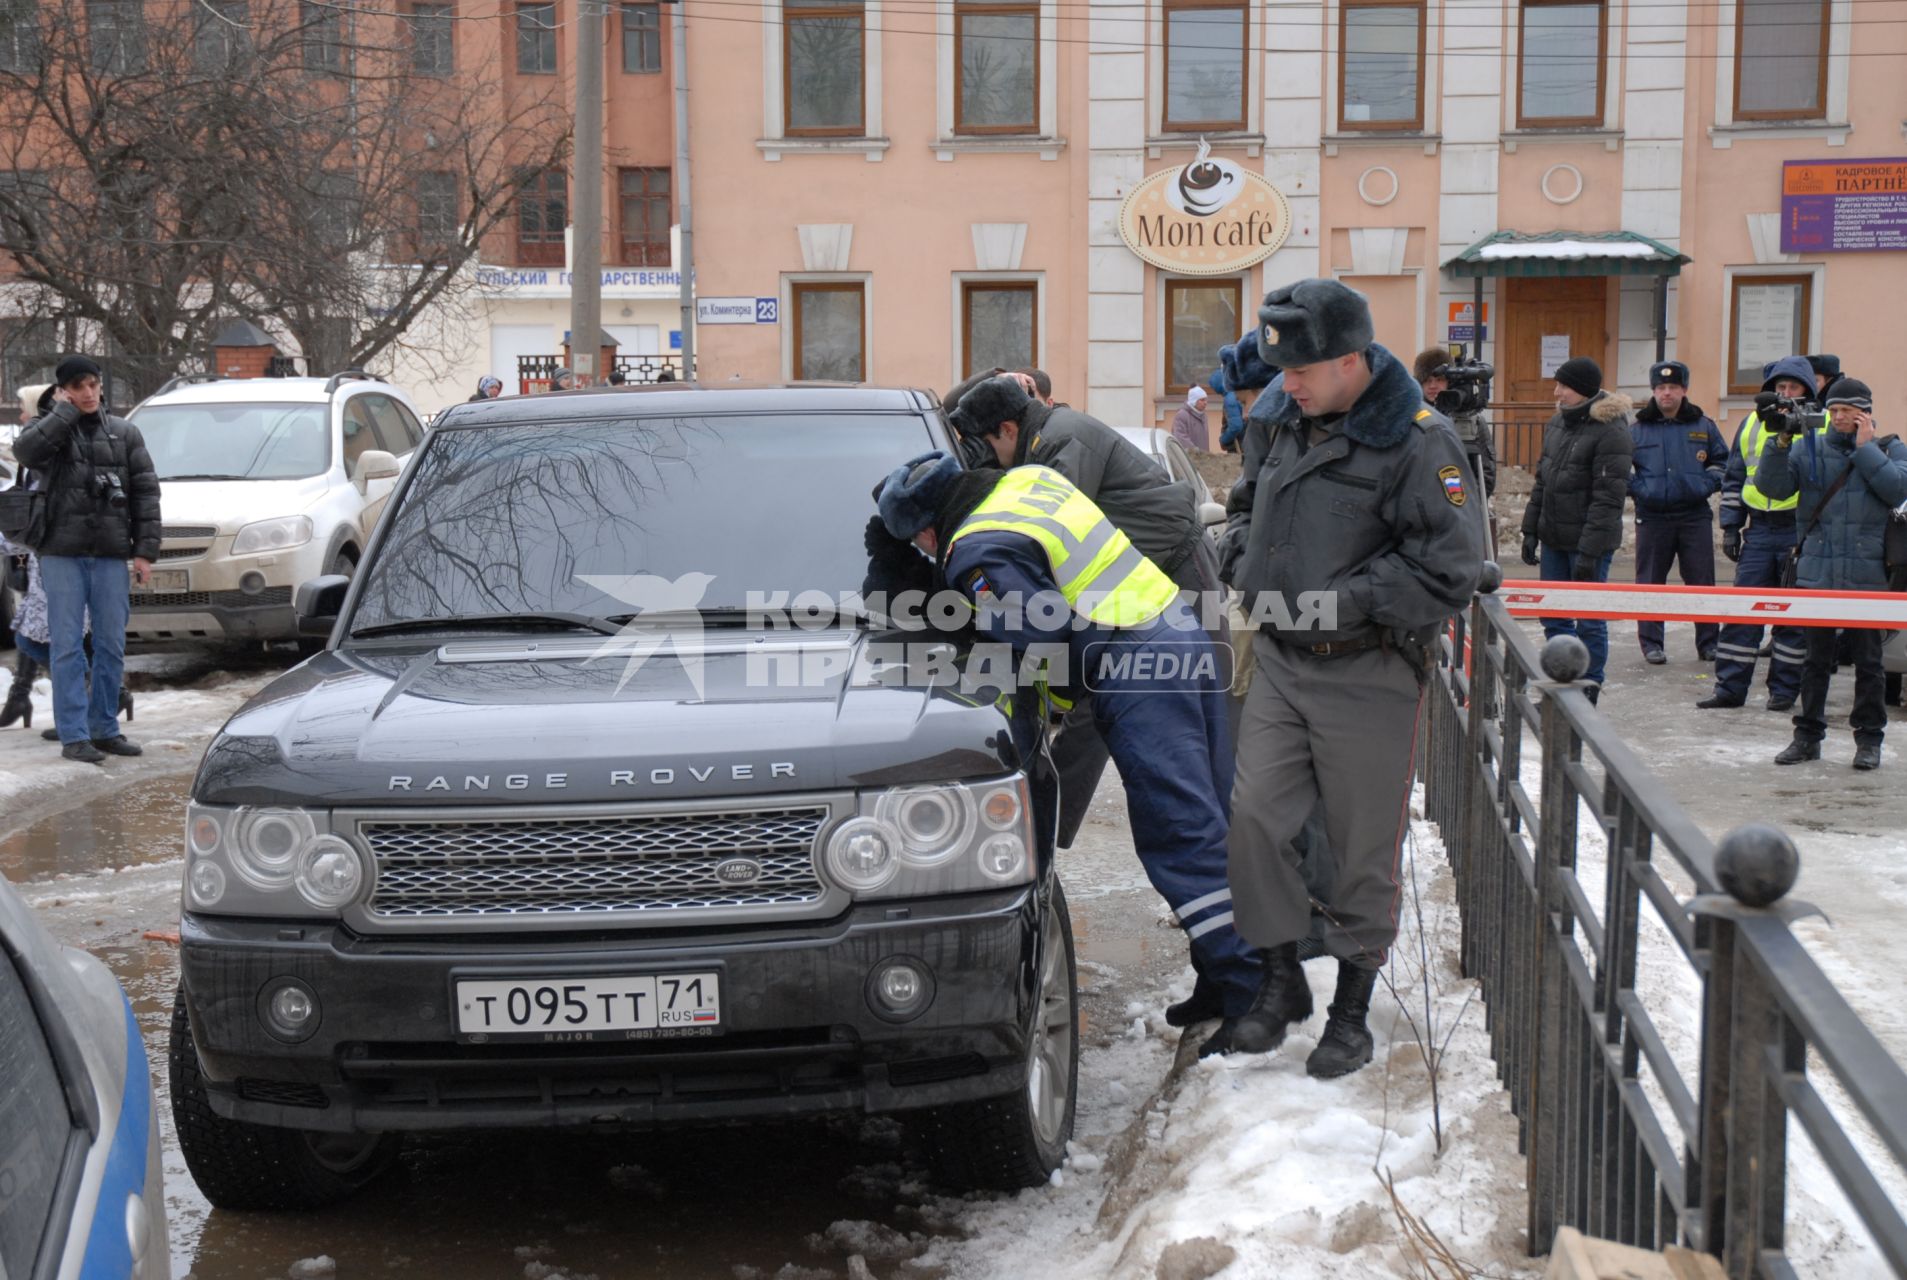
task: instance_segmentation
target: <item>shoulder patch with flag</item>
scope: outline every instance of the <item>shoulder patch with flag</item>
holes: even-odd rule
[[[975,569],[966,577],[965,584],[966,590],[977,599],[983,601],[991,601],[993,597],[993,592],[990,584],[981,569]]]
[[[1461,467],[1453,465],[1445,465],[1438,472],[1446,498],[1452,505],[1461,507],[1467,502],[1467,495],[1463,482]]]

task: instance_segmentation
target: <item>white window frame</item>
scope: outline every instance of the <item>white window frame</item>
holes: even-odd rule
[[[1196,147],[1200,136],[1183,132],[1164,132],[1165,105],[1164,6],[1161,0],[1147,0],[1147,144],[1153,148],[1178,144]],[[1259,0],[1246,0],[1247,36],[1253,55],[1246,58],[1246,109],[1244,130],[1215,132],[1205,136],[1215,143],[1245,141],[1261,147],[1265,142],[1263,131],[1264,72],[1266,31],[1265,20],[1266,5]]]
[[[1825,119],[1814,120],[1774,121],[1739,121],[1735,119],[1736,42],[1739,14],[1738,0],[1719,0],[1715,13],[1717,45],[1714,122],[1708,132],[1714,147],[1727,150],[1735,136],[1820,139],[1830,146],[1843,146],[1851,126],[1849,120],[1850,70],[1854,22],[1851,0],[1830,0]]]
[[[955,385],[965,379],[965,330],[963,300],[966,285],[980,283],[1033,283],[1035,287],[1036,322],[1034,337],[1034,367],[1046,368],[1048,308],[1046,279],[1044,271],[969,271],[951,273],[950,312],[951,326],[949,343],[951,365],[948,385]]]
[[[1752,396],[1738,396],[1725,394],[1732,369],[1727,368],[1732,340],[1734,285],[1736,276],[1789,276],[1810,281],[1809,329],[1811,346],[1817,351],[1827,349],[1825,341],[1827,266],[1825,262],[1801,263],[1743,263],[1724,266],[1720,302],[1721,319],[1719,345],[1711,364],[1718,376],[1716,399],[1727,409],[1751,409],[1754,403]]]
[[[864,353],[863,381],[872,382],[876,355],[876,332],[872,321],[875,311],[875,298],[871,272],[791,272],[782,274],[779,287],[779,322],[780,366],[784,380],[794,381],[796,376],[793,368],[795,320],[794,303],[795,286],[799,284],[830,283],[857,283],[862,284]]]
[[[783,23],[783,0],[761,0],[763,66],[763,136],[756,144],[768,161],[779,161],[784,154],[861,152],[869,162],[879,162],[890,145],[885,135],[883,111],[882,0],[864,0],[864,72],[863,135],[856,137],[787,137],[784,102]]]

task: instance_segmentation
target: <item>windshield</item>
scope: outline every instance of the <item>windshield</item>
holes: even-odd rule
[[[566,422],[437,432],[429,436],[400,506],[389,512],[381,546],[366,570],[350,628],[354,632],[419,619],[533,613],[601,618],[672,609],[737,610],[807,591],[825,592],[830,602],[858,592],[869,567],[862,537],[873,508],[871,489],[886,473],[933,445],[924,419],[902,415],[798,416]]]
[[[330,468],[330,443],[327,428],[328,405],[307,403],[184,403],[144,407],[134,416],[161,481],[194,478],[265,480],[304,478],[321,474]]]

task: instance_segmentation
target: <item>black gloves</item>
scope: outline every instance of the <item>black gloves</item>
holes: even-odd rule
[[[1533,534],[1525,534],[1522,541],[1521,556],[1522,562],[1527,565],[1534,566],[1540,564],[1540,545],[1538,537]]]
[[[1572,560],[1572,580],[1593,582],[1598,580],[1599,561],[1601,557],[1588,553],[1578,553]]]
[[[1235,586],[1234,574],[1245,550],[1249,535],[1249,522],[1228,527],[1220,537],[1217,545],[1218,577],[1225,586]]]
[[[1732,562],[1739,562],[1742,551],[1742,533],[1739,526],[1724,528],[1722,535],[1722,550],[1726,558]]]

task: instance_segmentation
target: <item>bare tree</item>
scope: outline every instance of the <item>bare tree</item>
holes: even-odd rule
[[[569,119],[557,85],[508,87],[471,65],[455,68],[455,11],[424,6],[412,18],[314,0],[8,0],[0,20],[0,247],[34,316],[80,322],[140,392],[202,353],[222,319],[240,313],[294,339],[313,370],[364,365],[400,341],[425,312],[475,286],[470,266],[537,174],[565,164]]]

